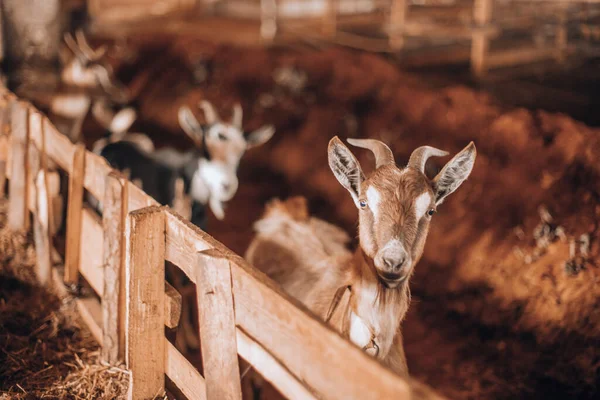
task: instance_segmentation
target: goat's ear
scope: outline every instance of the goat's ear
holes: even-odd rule
[[[247,149],[259,146],[267,142],[274,135],[275,131],[275,127],[271,125],[263,126],[249,134],[246,139]]]
[[[132,107],[128,107],[123,109],[116,113],[110,123],[109,130],[114,138],[111,138],[115,141],[121,140],[128,131],[135,121],[137,117],[136,111]]]
[[[352,153],[341,141],[337,136],[330,140],[328,147],[328,157],[329,165],[333,173],[342,186],[349,191],[357,207],[359,206],[360,187],[365,178],[360,165],[358,161]]]
[[[199,146],[202,142],[203,134],[203,130],[201,126],[189,107],[185,106],[179,107],[178,116],[179,124],[186,134]]]
[[[471,172],[476,158],[476,148],[473,142],[472,142],[450,160],[433,180],[434,189],[436,198],[435,200],[437,205],[441,204],[448,195],[452,193],[467,179]]]

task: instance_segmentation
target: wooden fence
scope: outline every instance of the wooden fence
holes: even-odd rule
[[[241,395],[238,354],[288,398],[377,399],[439,398],[422,385],[404,381],[344,339],[306,311],[303,306],[282,292],[265,276],[211,237],[165,207],[161,207],[141,190],[109,167],[104,159],[71,142],[54,128],[47,118],[27,103],[4,90],[0,95],[0,179],[9,178],[9,223],[12,229],[28,228],[31,211],[37,258],[37,275],[42,284],[55,285],[60,290],[84,277],[97,296],[76,299],[83,318],[102,347],[102,356],[109,364],[124,360],[131,373],[130,397],[134,399],[152,398],[165,391],[165,376],[188,399],[240,399]],[[165,327],[177,327],[181,311],[181,295],[164,281],[165,260],[175,265],[197,284],[199,320],[204,376],[166,339]],[[60,198],[58,170],[66,173],[69,179],[64,276],[53,265],[53,237],[56,231]],[[84,204],[85,190],[103,201],[103,216],[99,216]]]

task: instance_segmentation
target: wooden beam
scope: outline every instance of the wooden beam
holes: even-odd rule
[[[103,345],[103,337],[101,325],[102,323],[102,309],[99,301],[94,297],[77,298],[76,301],[77,308],[82,318],[94,337],[101,346]]]
[[[129,398],[134,400],[152,398],[164,394],[165,354],[165,346],[164,325],[165,321],[164,290],[165,222],[164,209],[157,207],[150,207],[129,213],[127,220],[126,239],[126,273],[128,277],[127,304],[127,365],[131,372],[131,383],[129,387]]]
[[[212,249],[198,253],[197,276],[197,291],[199,330],[204,374],[206,382],[206,396],[208,400],[241,400],[241,383],[237,352],[236,333],[231,280],[231,268],[228,259],[215,258]]]
[[[49,198],[47,188],[46,172],[43,169],[39,171],[35,180],[36,196],[36,212],[33,218],[34,238],[36,254],[36,274],[38,281],[41,285],[45,285],[49,283],[51,279],[51,269],[52,265],[51,258],[51,242],[49,226]]]
[[[124,359],[125,343],[124,323],[125,319],[125,278],[124,274],[125,252],[125,222],[127,214],[127,182],[115,172],[106,176],[104,197],[102,202],[103,206],[102,224],[103,230],[103,266],[104,270],[103,279],[104,286],[102,299],[103,315],[103,338],[102,357],[104,361],[112,364]]]
[[[398,50],[402,48],[404,44],[404,33],[406,26],[406,19],[408,12],[408,5],[406,0],[392,0],[388,23],[388,34],[390,47],[395,50]]]
[[[302,399],[315,399],[317,398],[284,367],[265,349],[239,328],[237,328],[237,339],[238,349],[240,356],[250,363],[255,370],[260,373],[262,377],[268,381],[282,394],[287,398]]]
[[[486,67],[488,69],[507,67],[517,64],[525,64],[554,58],[557,53],[557,49],[552,47],[543,48],[527,47],[520,47],[494,53],[487,56]]]
[[[28,190],[28,136],[28,105],[22,102],[16,101],[11,104],[11,156],[12,160],[11,173],[11,178],[9,184],[9,201],[8,224],[11,230],[23,230],[28,228],[28,214],[27,210]]]
[[[484,30],[473,31],[471,50],[471,69],[473,74],[478,78],[483,77],[487,71],[486,58],[488,54],[489,46],[489,40],[488,36]],[[473,8],[473,19],[474,23],[477,27],[482,28],[486,26],[490,23],[492,16],[493,0],[475,0]]]
[[[85,172],[85,158],[86,150],[83,144],[77,145],[73,156],[72,167],[69,171],[69,187],[67,217],[66,246],[64,280],[68,283],[76,283],[78,278],[78,273],[80,265],[81,227],[82,221],[83,199],[83,180]]]
[[[182,296],[175,288],[165,281],[165,324],[169,328],[174,328],[178,326],[181,317],[182,307]]]
[[[103,298],[104,294],[104,274],[103,255],[104,235],[101,217],[95,212],[88,207],[84,207],[81,216],[81,230],[80,239],[84,245],[80,246],[79,263],[79,273],[85,278],[97,295]]]
[[[166,346],[166,374],[169,378],[182,393],[186,398],[191,399],[206,400],[206,386],[205,381],[196,368],[169,342],[165,338]]]

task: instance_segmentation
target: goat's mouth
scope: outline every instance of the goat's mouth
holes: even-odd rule
[[[395,288],[405,281],[408,276],[407,274],[392,273],[381,271],[377,271],[378,276],[380,281],[382,282],[384,286],[391,289]]]

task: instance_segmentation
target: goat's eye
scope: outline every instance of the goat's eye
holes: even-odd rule
[[[367,201],[365,200],[361,200],[360,199],[359,204],[361,208],[365,208],[367,205]]]
[[[221,141],[226,141],[228,140],[227,136],[222,133],[218,133],[218,139]]]
[[[430,216],[432,216],[436,211],[435,209],[431,209],[426,213]]]

